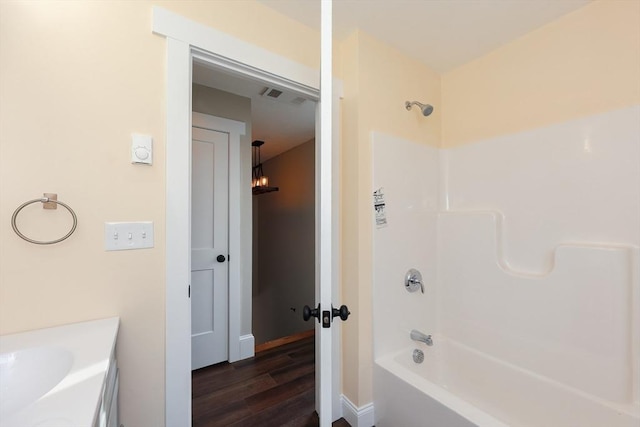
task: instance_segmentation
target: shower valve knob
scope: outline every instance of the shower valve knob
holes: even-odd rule
[[[334,318],[339,316],[341,320],[345,321],[347,320],[349,315],[351,314],[346,305],[343,305],[338,309],[332,307],[332,317]]]

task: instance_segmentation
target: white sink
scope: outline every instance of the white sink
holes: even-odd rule
[[[70,351],[54,347],[34,347],[0,354],[0,419],[10,416],[37,400],[55,387],[69,372],[73,363],[73,357]]]

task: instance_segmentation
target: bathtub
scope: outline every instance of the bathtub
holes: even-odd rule
[[[374,369],[374,400],[376,427],[598,427],[638,427],[640,423],[640,406],[631,402],[620,404],[611,403],[492,357],[442,336],[434,336],[434,346],[428,347],[421,343],[375,360]],[[418,365],[412,361],[413,348],[420,348],[425,354],[424,362]]]

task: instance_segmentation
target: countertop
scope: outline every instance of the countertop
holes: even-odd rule
[[[55,387],[31,404],[0,420],[0,427],[92,427],[98,412],[111,356],[114,350],[119,324],[119,317],[84,322],[14,334],[0,336],[0,355],[36,347],[59,348],[70,351],[73,359],[69,372]]]

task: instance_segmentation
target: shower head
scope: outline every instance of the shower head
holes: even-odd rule
[[[405,107],[407,110],[411,110],[412,105],[416,105],[419,106],[424,116],[429,116],[433,111],[433,106],[429,104],[423,104],[419,102],[415,101],[406,101],[405,103]]]

